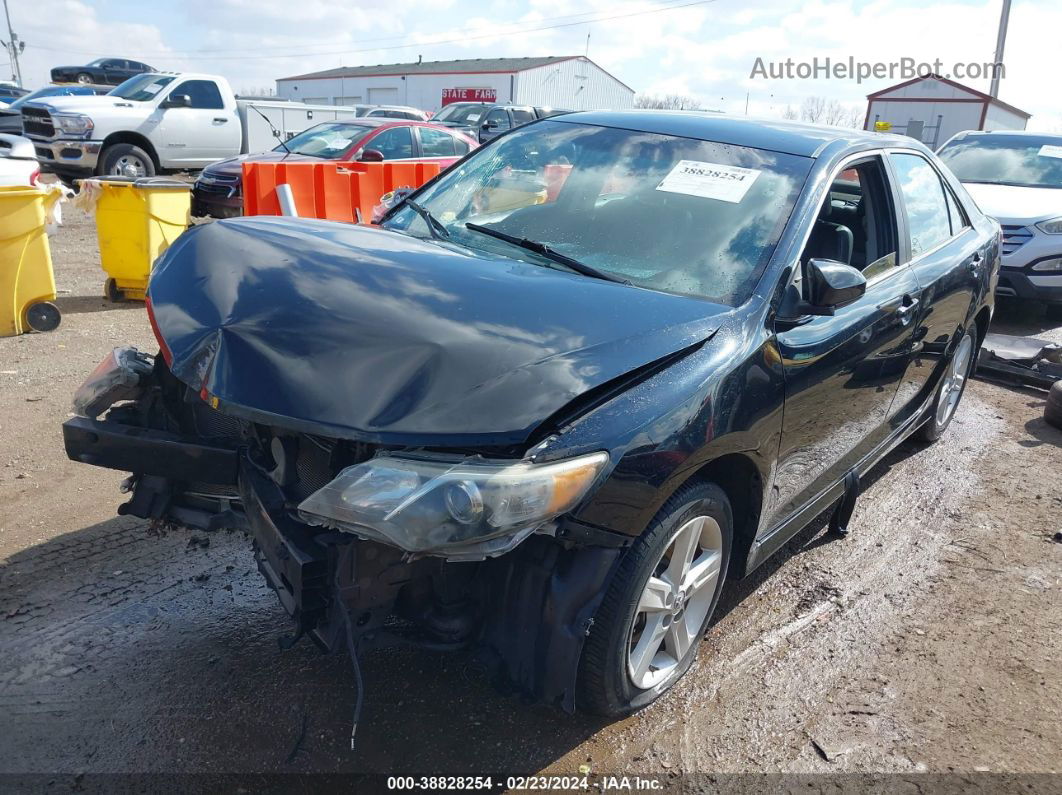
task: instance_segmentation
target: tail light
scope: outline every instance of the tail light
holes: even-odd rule
[[[161,354],[168,367],[172,367],[173,361],[173,355],[159,329],[156,320],[150,295],[145,297],[145,305],[149,323],[160,349]]]
[[[41,173],[39,168],[33,171],[30,175],[29,180],[29,184],[34,187],[38,186]]]

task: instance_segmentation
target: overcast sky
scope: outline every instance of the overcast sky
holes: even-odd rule
[[[933,3],[922,0],[814,0],[801,4],[767,0],[590,0],[574,3],[564,0],[398,0],[366,2],[315,0],[8,0],[14,29],[28,44],[22,61],[25,83],[32,88],[47,82],[49,67],[109,55],[141,59],[160,69],[192,70],[224,74],[238,91],[274,87],[275,78],[339,66],[453,58],[582,54],[589,40],[589,57],[641,93],[686,93],[713,109],[744,114],[747,94],[750,114],[780,116],[787,104],[797,106],[807,95],[818,95],[865,107],[865,95],[900,80],[766,80],[749,78],[755,59],[809,61],[814,57],[889,62],[908,57],[921,61],[942,60],[947,73],[952,63],[992,61],[1001,0]],[[1029,128],[1062,131],[1057,33],[1062,29],[1062,4],[1056,0],[1014,0],[1000,98],[1033,114]],[[987,91],[987,79],[962,81]]]

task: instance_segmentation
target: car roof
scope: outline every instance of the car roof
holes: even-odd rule
[[[845,128],[809,124],[773,119],[759,119],[693,111],[632,110],[628,111],[581,111],[548,118],[552,123],[581,123],[744,146],[815,158],[830,144],[839,143],[851,146],[861,145],[919,147],[913,139],[903,136]]]
[[[1062,140],[1062,133],[1054,133],[1046,131],[1014,130],[973,130],[963,131],[955,135],[954,138],[967,137],[1019,137],[1042,138]]]

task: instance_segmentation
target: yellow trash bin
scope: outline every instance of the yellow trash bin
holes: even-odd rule
[[[0,303],[0,337],[19,335],[29,330],[48,331],[55,329],[60,323],[60,312],[54,303],[56,291],[46,225],[51,206],[61,197],[58,192],[25,187],[0,187]]]
[[[98,184],[100,193],[96,207],[97,234],[102,268],[108,275],[103,292],[111,301],[143,300],[153,263],[189,226],[191,185],[174,180],[154,178],[143,178],[135,180],[91,180]]]

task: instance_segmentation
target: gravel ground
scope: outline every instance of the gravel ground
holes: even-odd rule
[[[928,447],[907,442],[875,468],[845,541],[828,540],[817,522],[747,581],[730,584],[693,670],[660,704],[611,725],[525,702],[494,687],[469,657],[410,650],[376,652],[362,664],[368,692],[355,752],[347,747],[355,688],[347,659],[320,655],[307,642],[282,652],[275,641],[288,630],[287,618],[258,575],[244,534],[151,529],[146,522],[114,516],[122,474],[71,463],[64,456],[59,429],[75,387],[113,345],[128,343],[155,348],[142,306],[105,303],[92,220],[73,210],[52,243],[64,322],[56,332],[0,340],[0,715],[0,774],[52,773],[46,781],[80,785],[82,773],[293,773],[320,772],[573,774],[586,764],[595,776],[638,772],[686,783],[690,776],[763,771],[784,774],[860,773],[949,774],[967,786],[999,786],[992,773],[1050,774],[1062,767],[1062,681],[1057,674],[1062,635],[1060,522],[1062,433],[1042,421],[1043,394],[974,381],[945,440]],[[1062,342],[1062,328],[1021,308],[1002,308],[996,330],[1039,335]],[[1062,778],[1023,778],[1021,785],[1056,792]]]

